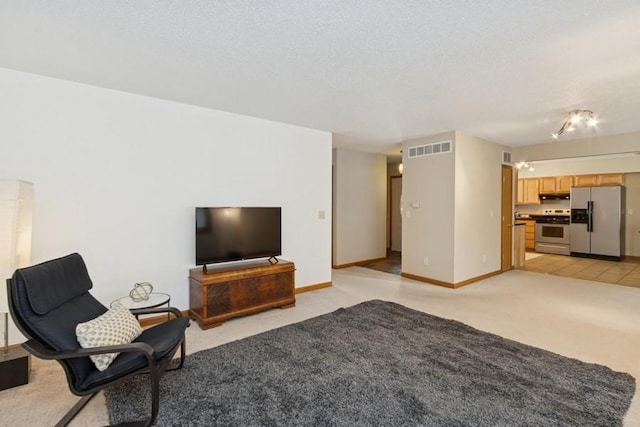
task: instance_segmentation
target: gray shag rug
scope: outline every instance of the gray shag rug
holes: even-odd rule
[[[393,303],[374,300],[186,356],[184,369],[166,373],[161,380],[161,401],[157,425],[166,426],[284,426],[410,426],[417,425],[440,426],[620,426],[634,394],[636,381],[630,374],[615,372],[604,366],[582,362],[481,331],[459,322],[436,317]],[[149,384],[145,375],[139,375],[114,385],[105,392],[111,423],[144,419],[150,412]]]

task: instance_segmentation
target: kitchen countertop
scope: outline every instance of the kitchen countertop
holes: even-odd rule
[[[514,218],[517,220],[531,220],[536,218],[537,217],[542,216],[542,214],[522,213],[518,216],[514,215]]]

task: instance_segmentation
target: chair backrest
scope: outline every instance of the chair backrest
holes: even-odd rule
[[[76,336],[75,329],[77,324],[94,319],[108,310],[88,292],[93,286],[82,257],[77,252],[67,256],[17,270],[7,284],[8,295],[11,314],[17,326],[27,338],[38,342],[54,352],[76,350],[80,348]],[[95,368],[89,357],[60,360],[64,368],[71,388],[75,390],[78,383]]]

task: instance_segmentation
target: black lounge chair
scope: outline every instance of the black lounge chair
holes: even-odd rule
[[[7,284],[10,312],[17,326],[28,340],[22,345],[28,351],[39,358],[58,361],[64,369],[70,390],[75,394],[82,397],[56,425],[66,426],[82,408],[97,392],[122,379],[134,374],[149,373],[152,392],[151,416],[146,420],[138,421],[126,425],[151,425],[156,421],[159,407],[159,379],[165,371],[182,368],[185,355],[185,330],[190,320],[182,316],[179,310],[171,307],[131,310],[132,314],[171,313],[176,317],[147,329],[131,343],[104,347],[82,348],[78,343],[76,335],[76,324],[94,319],[108,310],[88,292],[93,287],[85,263],[79,254],[75,253],[64,257],[17,270]],[[115,352],[120,353],[104,371],[99,371],[88,356]],[[179,360],[172,361],[179,346],[181,350]]]

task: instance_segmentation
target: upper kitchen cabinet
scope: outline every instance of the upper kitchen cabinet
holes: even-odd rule
[[[578,187],[593,186],[597,186],[598,176],[599,175],[578,175],[574,177],[574,179],[573,186]]]
[[[539,194],[554,193],[569,193],[573,182],[573,176],[554,176],[552,177],[545,177],[539,178]]]
[[[566,176],[557,176],[534,178],[519,178],[517,184],[517,191],[516,204],[525,204],[530,205],[537,204],[541,204],[540,194],[549,194],[554,193],[565,194],[569,194],[572,187],[609,186],[624,184],[624,174],[620,173],[611,173],[609,174],[597,174]]]
[[[561,177],[556,177],[556,191],[559,193],[569,193],[572,185],[573,185],[573,177],[571,176],[559,176]]]
[[[598,175],[598,185],[602,186],[617,185],[624,185],[624,174],[620,173],[614,173],[612,174],[602,174]]]
[[[620,173],[612,173],[610,174],[603,174],[581,175],[574,176],[573,186],[577,187],[594,186],[601,186],[624,185],[624,174]]]
[[[539,178],[524,178],[522,179],[518,179],[516,204],[541,204],[539,197]]]

